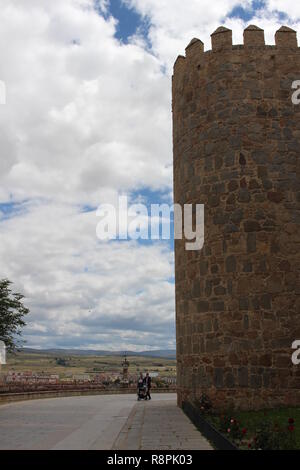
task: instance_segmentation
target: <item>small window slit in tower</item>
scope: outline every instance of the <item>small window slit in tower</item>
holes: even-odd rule
[[[241,166],[245,166],[246,164],[246,159],[244,155],[242,154],[244,153],[240,153],[240,155],[239,162]]]

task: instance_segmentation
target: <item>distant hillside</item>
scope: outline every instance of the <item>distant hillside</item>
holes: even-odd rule
[[[94,356],[123,356],[125,351],[118,351],[96,350],[89,350],[67,349],[51,349],[39,350],[31,348],[24,348],[19,351],[21,352],[35,354],[42,354],[65,355]],[[130,351],[126,351],[127,356],[156,357],[161,358],[172,359],[176,358],[176,350],[155,350],[153,351],[144,351],[140,352]]]
[[[145,351],[138,353],[130,352],[132,353],[126,353],[129,355],[136,355],[146,357],[158,357],[172,359],[176,359],[176,350],[157,350],[155,351]]]

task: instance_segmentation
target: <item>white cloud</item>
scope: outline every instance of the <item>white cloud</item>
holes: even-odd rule
[[[126,242],[99,242],[95,235],[96,217],[95,212],[80,213],[72,206],[52,204],[29,204],[18,217],[13,217],[0,223],[0,250],[1,266],[0,277],[5,276],[17,280],[15,288],[23,291],[27,298],[27,303],[31,311],[26,332],[31,345],[37,346],[63,344],[72,344],[78,347],[108,348],[118,348],[118,336],[123,335],[122,343],[124,346],[133,331],[137,332],[137,345],[142,345],[145,339],[144,347],[151,348],[162,338],[166,342],[172,342],[172,329],[174,318],[174,285],[167,280],[173,275],[173,256],[167,247],[159,244],[152,246],[142,246],[132,241]],[[104,344],[98,342],[102,335],[108,335]]]
[[[171,124],[169,104],[169,79],[161,73],[159,61],[141,47],[132,44],[122,45],[114,38],[115,22],[112,18],[104,19],[94,9],[82,8],[93,5],[90,0],[54,2],[29,0],[25,3],[4,0],[1,5],[0,18],[2,26],[0,34],[0,53],[3,73],[8,91],[8,105],[1,110],[1,128],[13,128],[18,150],[15,156],[11,158],[12,149],[5,149],[6,171],[1,174],[0,200],[5,201],[9,194],[18,199],[33,197],[48,197],[71,202],[99,203],[102,193],[101,188],[131,190],[146,186],[156,188],[171,187]]]
[[[118,192],[137,192],[144,188],[172,192],[171,93],[171,71],[176,56],[183,53],[192,36],[204,40],[206,49],[210,49],[210,34],[222,23],[232,28],[234,43],[241,43],[245,21],[227,16],[237,4],[251,9],[251,1],[225,0],[206,1],[202,0],[123,0],[150,22],[148,41],[139,32],[125,45],[115,38],[117,20],[108,15],[108,0],[96,2],[105,15],[95,12],[93,0],[2,0],[0,12],[0,80],[5,81],[7,89],[7,104],[0,107],[0,203],[19,203],[8,216],[0,216],[0,277],[8,276],[27,297],[31,312],[27,332],[28,346],[48,346],[126,349],[165,348],[174,346],[174,288],[169,279],[174,271],[171,250],[161,245],[143,246],[133,242],[98,243],[95,232],[97,221],[94,212],[81,213],[82,206],[94,207],[103,202],[115,203]],[[281,24],[276,9],[292,16],[286,23],[299,30],[299,8],[297,2],[269,0],[267,9],[259,11],[251,21],[266,29],[267,43],[274,44],[274,32]]]
[[[293,21],[300,20],[300,3],[293,0],[268,0],[267,2],[268,8],[272,11],[276,10],[282,12],[286,13],[292,20]]]
[[[26,336],[30,345],[41,346],[69,345],[119,348],[129,342],[133,346],[134,330],[140,328],[139,321],[143,318],[147,332],[139,332],[147,347],[175,342],[172,328],[174,321],[174,289],[167,279],[172,277],[172,263],[170,251],[159,246],[149,247],[131,243],[99,244],[95,232],[97,221],[94,213],[80,213],[79,206],[96,206],[103,201],[115,203],[118,191],[134,191],[144,187],[171,190],[171,143],[170,80],[161,70],[159,60],[139,45],[119,43],[114,37],[116,20],[111,17],[104,18],[95,11],[91,0],[29,0],[25,2],[2,0],[0,13],[1,29],[0,34],[1,78],[6,82],[8,93],[7,105],[0,109],[1,179],[0,202],[26,202],[1,222],[1,276],[8,276],[26,296],[31,310]],[[137,340],[136,348],[142,348],[142,340]],[[161,337],[153,333],[162,327]],[[153,310],[154,298],[159,305]]]

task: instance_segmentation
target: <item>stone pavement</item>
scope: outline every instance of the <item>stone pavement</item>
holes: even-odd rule
[[[153,394],[153,399],[149,402],[137,402],[136,395],[107,395],[45,399],[12,403],[0,406],[0,449],[7,449],[16,450],[21,449],[40,450],[52,449],[77,450],[143,449],[209,449],[210,446],[179,408],[176,407],[176,394]]]
[[[44,399],[20,402],[0,406],[0,449],[14,449],[46,450],[50,449],[61,450],[94,450],[101,449],[106,450],[110,449],[127,419],[135,403],[135,397],[131,395],[101,395],[97,396],[84,396]]]
[[[160,397],[153,395],[151,401],[143,401],[136,403],[128,419],[113,446],[113,449],[120,450],[162,450],[166,449],[173,450],[211,450],[212,448],[208,441],[203,437],[186,416],[176,405],[176,394],[168,394]]]

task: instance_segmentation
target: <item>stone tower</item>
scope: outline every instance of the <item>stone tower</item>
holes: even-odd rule
[[[174,65],[173,88],[174,203],[205,204],[205,243],[201,251],[185,251],[185,240],[175,240],[176,307],[178,378],[178,405],[200,396],[204,393],[210,397],[215,407],[258,408],[282,404],[300,404],[300,367],[292,364],[292,343],[300,337],[300,288],[299,279],[300,257],[300,186],[299,182],[300,124],[300,105],[292,104],[292,82],[300,79],[300,52],[295,31],[283,26],[275,34],[275,46],[265,46],[264,31],[255,26],[249,26],[244,32],[244,45],[232,45],[232,31],[221,26],[211,35],[212,50],[205,52],[203,42],[194,38],[186,49],[186,57],[179,56]]]

